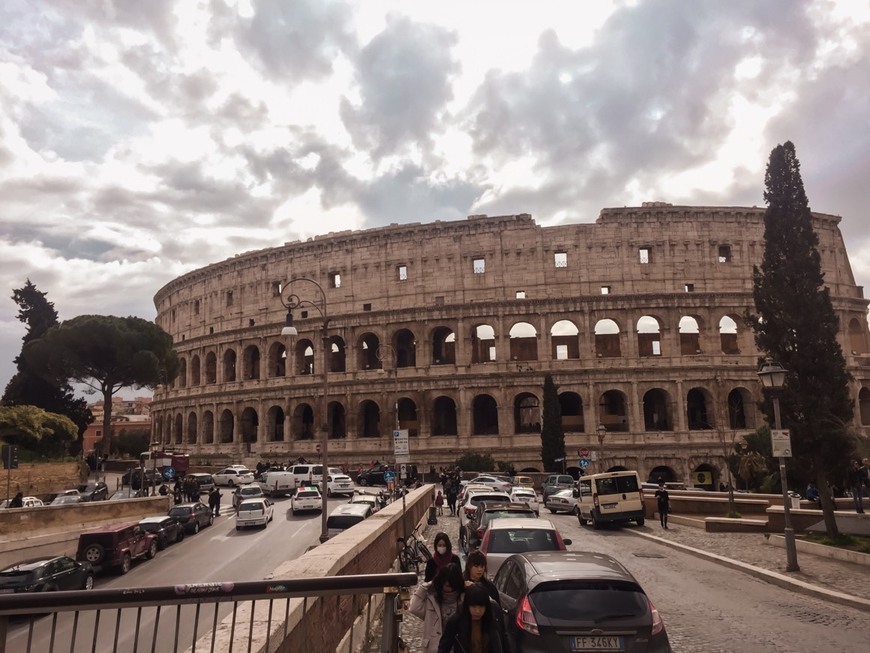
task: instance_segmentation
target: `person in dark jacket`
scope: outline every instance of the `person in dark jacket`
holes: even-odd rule
[[[466,588],[476,584],[485,588],[491,599],[493,610],[501,640],[504,653],[514,653],[515,649],[514,641],[508,634],[505,619],[505,612],[502,607],[498,590],[492,581],[487,577],[487,562],[486,555],[479,550],[474,550],[467,555],[465,569],[463,573]]]
[[[494,606],[487,589],[477,582],[466,588],[461,610],[447,620],[438,648],[438,653],[503,653],[502,639],[498,629]]]
[[[654,493],[657,500],[657,505],[660,518],[660,522],[663,529],[668,529],[668,515],[670,511],[670,505],[669,494],[664,483],[660,481],[658,490]]]
[[[856,511],[856,513],[864,513],[862,497],[862,491],[867,479],[867,471],[862,465],[860,460],[856,459],[852,462],[852,467],[849,473],[849,482]]]
[[[208,503],[213,516],[217,517],[220,516],[220,512],[221,494],[217,487],[213,487],[209,492],[208,499]]]
[[[434,579],[438,569],[452,563],[456,564],[461,570],[461,562],[458,556],[452,552],[452,545],[449,537],[446,533],[440,532],[435,536],[434,543],[434,549],[432,558],[427,561],[424,574],[424,582],[428,582]]]

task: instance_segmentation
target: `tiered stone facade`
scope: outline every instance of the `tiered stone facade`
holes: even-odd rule
[[[197,454],[288,460],[301,456],[315,460],[322,418],[321,397],[327,386],[330,463],[353,467],[391,458],[393,428],[409,429],[413,462],[423,469],[450,464],[466,451],[487,452],[522,469],[541,469],[539,433],[543,378],[549,371],[559,386],[570,468],[578,464],[577,450],[586,446],[601,459],[592,468],[629,467],[644,475],[692,482],[697,472],[709,472],[717,485],[725,443],[759,426],[757,351],[741,316],[752,307],[752,267],[760,262],[763,246],[763,209],[726,207],[683,207],[654,203],[634,208],[604,209],[595,223],[541,227],[527,214],[405,225],[327,235],[241,255],[187,274],[167,284],[155,296],[159,324],[172,335],[184,366],[174,384],[157,389],[152,407],[154,439]],[[823,269],[841,325],[841,341],[854,382],[857,428],[870,423],[867,301],[855,283],[835,215],[814,214]],[[304,302],[293,314],[299,335],[292,342],[280,335],[287,311],[282,303],[291,292]],[[329,372],[323,376],[323,297],[328,318]]]

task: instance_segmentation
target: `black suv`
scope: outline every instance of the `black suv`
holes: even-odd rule
[[[416,465],[406,464],[406,479],[400,478],[401,474],[397,466],[382,464],[377,464],[360,473],[357,477],[356,483],[361,486],[371,485],[387,486],[384,476],[385,472],[391,472],[395,474],[396,482],[410,486],[415,484],[418,475]]]
[[[58,556],[38,559],[21,562],[0,571],[0,593],[38,592],[60,590],[89,590],[94,588],[94,572],[90,564],[86,562],[78,562],[66,556]]]
[[[185,528],[177,519],[167,516],[157,516],[153,517],[147,517],[140,520],[139,525],[146,531],[153,534],[157,537],[158,548],[162,550],[166,548],[169,544],[182,541],[185,534]]]
[[[492,520],[499,518],[537,518],[534,510],[525,503],[513,502],[501,502],[485,501],[478,505],[476,511],[460,529],[460,547],[467,553],[474,549],[478,548],[485,532]]]
[[[169,511],[168,516],[175,518],[179,522],[180,522],[187,532],[195,534],[203,527],[210,526],[213,522],[213,515],[209,507],[200,502],[192,502],[175,505]]]
[[[110,526],[80,534],[76,558],[79,562],[89,562],[96,572],[114,568],[118,569],[123,574],[129,572],[133,560],[141,558],[151,559],[156,556],[158,548],[156,536],[143,530],[136,522]]]

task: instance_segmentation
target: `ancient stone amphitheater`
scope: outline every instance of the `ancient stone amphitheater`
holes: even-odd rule
[[[172,384],[158,388],[152,408],[155,439],[193,454],[267,460],[317,459],[321,429],[328,428],[329,463],[352,468],[393,458],[393,429],[408,430],[412,461],[422,470],[453,463],[465,452],[486,452],[521,469],[541,470],[540,437],[543,379],[550,372],[557,382],[570,469],[579,466],[579,450],[588,448],[589,470],[632,467],[645,476],[709,485],[719,484],[725,446],[760,425],[758,352],[741,316],[752,306],[752,267],[762,259],[763,209],[733,207],[692,207],[650,203],[637,207],[602,210],[597,222],[541,227],[527,214],[403,225],[326,235],[240,255],[176,278],[156,293],[157,321],[172,336],[183,363],[180,375]],[[854,381],[855,427],[870,425],[867,301],[856,285],[835,215],[814,214],[823,268],[841,326],[840,339]],[[282,337],[288,301],[301,304],[292,312],[298,336]]]

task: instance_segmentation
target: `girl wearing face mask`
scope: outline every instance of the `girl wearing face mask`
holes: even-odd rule
[[[452,552],[452,545],[449,537],[446,533],[440,532],[435,536],[433,557],[427,563],[425,568],[424,577],[425,582],[431,581],[435,576],[437,571],[441,568],[451,563],[459,565],[461,570],[461,565],[459,557]]]
[[[501,636],[495,616],[495,607],[486,589],[478,583],[473,583],[466,590],[461,609],[447,621],[436,653],[504,653]]]
[[[410,602],[409,613],[423,620],[422,641],[422,653],[437,653],[447,620],[460,609],[465,588],[460,567],[456,564],[448,564],[438,570],[433,581],[420,583],[415,590]]]

